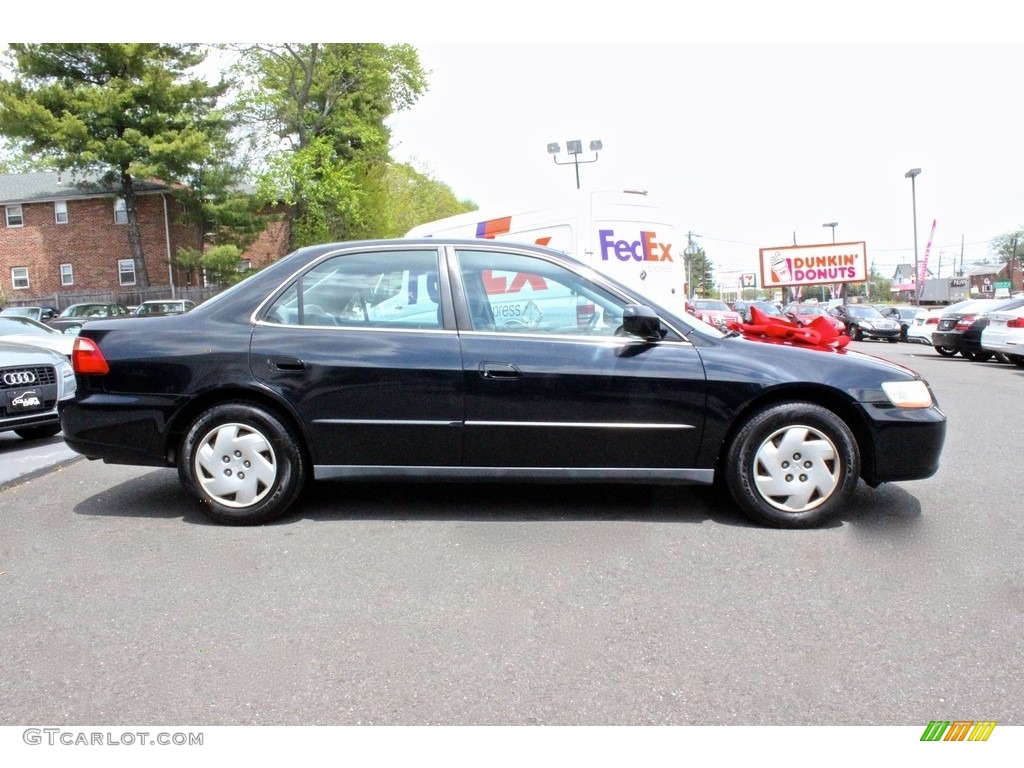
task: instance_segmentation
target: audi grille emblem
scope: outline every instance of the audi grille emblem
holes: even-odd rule
[[[21,371],[19,372],[8,372],[3,375],[3,380],[5,384],[13,386],[18,385],[32,384],[37,380],[33,371]]]

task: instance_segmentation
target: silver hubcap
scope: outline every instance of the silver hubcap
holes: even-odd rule
[[[199,446],[195,461],[196,476],[205,493],[214,501],[226,507],[243,508],[257,503],[269,493],[277,476],[276,456],[269,442],[263,435],[247,425],[236,423],[229,423],[217,427],[205,436]]]
[[[754,466],[754,484],[759,494],[772,506],[785,512],[800,513],[813,509],[827,501],[839,484],[841,465],[836,447],[826,435],[810,427],[794,425],[778,430],[766,439],[757,451]]]

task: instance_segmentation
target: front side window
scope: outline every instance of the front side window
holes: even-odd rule
[[[73,285],[74,281],[73,272],[73,267],[71,263],[60,264],[60,271],[61,285],[66,286]]]
[[[9,205],[5,206],[6,216],[6,225],[9,227],[21,227],[24,223],[22,206],[19,204],[17,205]]]
[[[58,224],[64,224],[68,223],[68,210],[66,201],[57,201],[55,204],[55,222]]]
[[[125,200],[122,198],[116,198],[114,202],[114,218],[115,224],[127,224],[128,219]]]
[[[11,270],[11,277],[13,288],[18,289],[26,289],[30,287],[29,272],[27,267],[13,267]]]
[[[607,336],[615,335],[622,323],[624,302],[583,277],[561,266],[540,258],[527,255],[484,251],[459,250],[458,257],[473,330],[484,331]]]
[[[263,320],[286,325],[345,326],[416,330],[441,328],[439,298],[437,253],[433,250],[345,254],[328,259],[305,273],[269,307]]]
[[[135,264],[133,259],[122,259],[118,260],[119,282],[120,285],[134,285],[136,281]]]

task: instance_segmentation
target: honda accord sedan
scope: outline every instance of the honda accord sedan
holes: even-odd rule
[[[60,407],[65,442],[81,455],[111,463],[173,467],[203,513],[224,524],[263,524],[285,515],[309,481],[435,480],[718,484],[749,517],[765,525],[800,528],[819,525],[839,515],[860,478],[869,486],[929,477],[937,471],[947,423],[926,382],[911,369],[835,346],[745,336],[672,313],[564,254],[541,247],[480,240],[411,239],[327,244],[300,249],[183,315],[89,322],[76,339],[73,359],[78,387],[75,398]]]

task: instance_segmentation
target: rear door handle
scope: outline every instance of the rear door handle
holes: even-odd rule
[[[478,367],[483,378],[492,379],[501,379],[505,380],[518,378],[521,375],[519,369],[508,363],[484,362]]]
[[[274,357],[267,360],[268,366],[275,370],[285,372],[301,372],[305,370],[306,366],[302,360],[296,358],[282,357]]]

